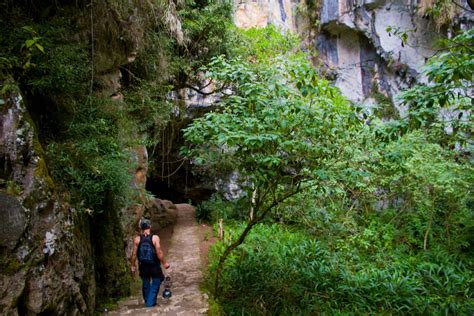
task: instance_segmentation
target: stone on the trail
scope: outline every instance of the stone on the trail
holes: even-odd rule
[[[175,205],[170,202],[159,199],[154,199],[147,208],[147,212],[150,214],[153,227],[162,228],[166,227],[175,223],[176,221],[176,213],[174,209],[169,205]]]
[[[124,301],[121,301],[117,304],[121,307],[136,306],[137,304],[141,304],[141,302],[140,298],[135,297]]]

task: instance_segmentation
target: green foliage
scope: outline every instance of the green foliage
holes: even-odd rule
[[[294,55],[293,58],[275,58],[272,63],[263,67],[238,59],[231,61],[221,57],[213,60],[207,70],[209,77],[221,82],[232,82],[232,89],[237,92],[223,101],[223,110],[206,114],[202,119],[195,120],[184,132],[184,136],[193,146],[183,151],[194,159],[195,164],[209,172],[220,172],[231,169],[237,170],[242,177],[242,185],[250,190],[254,187],[263,192],[270,188],[275,193],[279,184],[294,186],[313,177],[323,178],[325,171],[341,153],[342,143],[355,132],[353,128],[358,122],[346,102],[332,86],[318,78],[303,55]]]
[[[387,199],[399,198],[403,205],[402,211],[407,213],[400,218],[408,219],[408,225],[416,225],[409,230],[409,235],[416,236],[421,236],[428,230],[427,223],[431,221],[435,224],[433,235],[433,240],[447,240],[451,249],[455,247],[464,247],[469,244],[466,239],[466,228],[473,227],[472,212],[468,205],[471,198],[474,181],[472,164],[460,161],[455,152],[444,149],[440,146],[429,142],[421,132],[412,132],[385,147],[378,165],[374,170],[377,176],[376,183],[381,187],[387,189],[383,195]],[[417,244],[421,249],[420,242],[420,237]],[[454,238],[456,242],[452,243],[450,238]]]
[[[455,253],[472,250],[473,225],[472,214],[472,188],[474,183],[472,163],[461,159],[457,153],[429,141],[428,137],[418,130],[407,134],[395,141],[385,144],[379,142],[370,134],[365,136],[367,144],[359,143],[352,143],[352,160],[345,162],[343,177],[337,177],[333,172],[322,185],[314,188],[303,195],[295,197],[282,204],[276,211],[277,218],[285,222],[304,226],[311,232],[319,235],[319,231],[331,227],[325,234],[336,234],[342,230],[352,231],[360,226],[364,227],[373,214],[379,214],[380,220],[391,223],[394,228],[393,240],[397,241],[396,247],[402,247],[410,249],[421,249],[439,245],[449,248],[450,252]],[[334,169],[342,166],[334,165]]]
[[[232,93],[221,99],[222,108],[215,112],[207,113],[204,117],[194,120],[192,124],[184,130],[184,137],[189,143],[188,148],[183,148],[182,153],[190,158],[200,171],[213,175],[234,170],[240,175],[239,184],[246,194],[245,198],[252,211],[246,227],[240,236],[227,246],[220,259],[216,271],[214,294],[219,295],[219,278],[227,256],[243,241],[250,230],[280,203],[299,192],[317,184],[327,178],[327,173],[338,170],[331,167],[346,155],[344,147],[358,132],[359,121],[339,92],[326,81],[319,79],[304,53],[283,54],[275,53],[275,42],[282,38],[277,36],[275,40],[253,50],[263,62],[256,63],[239,58],[227,59],[222,56],[213,59],[203,71],[209,79],[224,86],[228,85]],[[275,30],[266,31],[265,36],[271,36]]]
[[[3,78],[10,77],[24,89],[28,89],[34,94],[43,94],[47,92],[51,97],[63,92],[75,96],[85,94],[88,86],[90,74],[89,64],[83,62],[89,59],[87,48],[76,41],[71,41],[71,34],[78,30],[70,27],[70,22],[59,16],[51,19],[50,23],[46,24],[36,23],[24,16],[16,16],[16,23],[23,26],[12,27],[7,23],[3,24],[1,31],[7,35],[1,38],[0,43],[4,48],[0,54],[0,74]],[[66,9],[62,14],[68,14]]]
[[[125,99],[126,106],[124,110],[140,133],[147,135],[146,145],[154,146],[158,141],[155,135],[165,128],[171,118],[172,101],[168,100],[167,96],[173,88],[172,81],[175,74],[170,64],[173,58],[174,45],[177,45],[175,39],[169,35],[163,21],[156,21],[156,22],[148,24],[142,41],[142,47],[133,63],[121,66],[123,77],[123,92]]]
[[[153,142],[154,129],[160,130],[168,122],[171,105],[163,98],[170,90],[167,76],[162,76],[171,41],[161,20],[155,17],[139,21],[143,24],[128,28],[115,19],[128,19],[131,13],[143,18],[142,11],[135,12],[129,2],[114,2],[107,11],[103,2],[97,2],[91,7],[93,14],[105,13],[106,27],[99,23],[89,26],[89,8],[84,9],[81,2],[75,5],[49,4],[40,17],[36,17],[36,7],[31,11],[24,11],[21,4],[6,6],[14,23],[2,23],[2,33],[8,35],[0,39],[3,49],[0,53],[0,66],[2,93],[14,90],[21,92],[36,124],[40,127],[40,140],[47,149],[48,165],[55,180],[63,189],[72,193],[71,197],[77,207],[88,212],[101,212],[113,200],[121,200],[120,209],[131,194],[129,187],[130,171],[133,167],[127,150],[139,141],[146,144]],[[107,65],[114,68],[113,62],[124,62],[125,50],[131,47],[138,49],[143,48],[143,55],[138,58],[148,58],[154,62],[139,60],[141,66],[123,67],[123,71],[127,76],[124,81],[124,89],[127,94],[126,103],[114,103],[109,100],[110,95],[100,96],[103,85],[96,71]],[[147,4],[139,9],[163,15],[160,4]],[[147,33],[143,43],[137,42],[141,25],[154,32]],[[144,136],[136,137],[138,132],[151,134],[150,141]],[[90,34],[96,41],[92,48],[87,38]],[[100,45],[105,42],[109,43],[111,51],[107,51]],[[83,14],[87,15],[86,26],[82,18]],[[93,28],[93,34],[87,33],[89,27]]]
[[[232,53],[236,56],[253,63],[257,63],[264,64],[274,62],[273,60],[279,56],[290,55],[298,51],[299,39],[298,37],[289,32],[283,33],[274,26],[271,25],[264,28],[251,28],[247,30],[240,29],[238,32],[240,43],[234,47]]]
[[[196,211],[196,215],[199,220],[214,223],[221,219],[227,220],[230,219],[245,219],[248,212],[249,206],[245,199],[238,199],[230,201],[225,200],[217,193],[212,195],[210,199],[202,202],[197,206]]]
[[[432,60],[426,74],[431,82],[428,87],[416,87],[404,94],[404,102],[411,106],[408,118],[383,122],[373,116],[370,125],[362,125],[355,117],[355,113],[333,88],[313,75],[304,55],[294,51],[288,54],[278,50],[277,39],[242,50],[242,59],[215,58],[205,70],[208,77],[229,87],[233,94],[223,97],[223,107],[194,122],[184,133],[191,146],[183,151],[192,157],[199,171],[216,175],[237,169],[249,206],[253,195],[257,193],[255,205],[272,207],[271,219],[291,226],[291,230],[284,229],[282,225],[260,226],[240,245],[255,221],[249,220],[246,226],[235,229],[225,241],[217,244],[211,258],[210,276],[222,275],[222,295],[217,297],[227,314],[250,314],[387,313],[467,313],[473,310],[472,240],[474,231],[472,190],[474,183],[472,162],[450,146],[468,136],[471,75],[469,53],[472,45],[469,31],[460,36],[452,40],[451,54],[441,55]],[[440,120],[439,109],[463,111],[457,118],[461,128],[444,141],[446,124]],[[232,213],[235,207],[214,201],[206,210],[216,206],[222,211]],[[294,188],[304,183],[304,191]],[[261,31],[266,37],[272,30]],[[222,267],[222,257],[228,262]],[[462,65],[463,69],[452,69]]]
[[[233,253],[229,259],[223,277],[224,289],[221,304],[227,315],[253,315],[260,314],[303,315],[323,313],[406,313],[428,314],[439,313],[465,313],[473,310],[473,280],[472,265],[439,249],[417,255],[410,255],[394,250],[387,253],[383,242],[377,234],[382,233],[386,226],[368,228],[360,232],[354,233],[349,241],[342,236],[320,241],[302,232],[285,228],[279,225],[258,225],[248,238],[246,243]],[[217,243],[211,253],[212,263],[223,249],[223,243]],[[230,231],[236,236],[243,227],[235,227]],[[211,264],[211,276],[216,265]],[[376,250],[368,253],[368,247]]]
[[[139,132],[146,133],[148,137],[146,145],[154,145],[160,141],[152,137],[160,132],[171,119],[171,115],[172,103],[161,96],[165,95],[169,90],[162,84],[161,84],[146,80],[143,80],[139,83],[129,86],[125,91],[125,100],[127,104],[125,111],[133,121]]]
[[[70,25],[70,20],[66,18],[71,12],[66,8],[58,9],[58,14],[47,23],[33,23],[24,18],[30,25],[12,29],[5,41],[5,58],[13,61],[5,72],[20,86],[30,112],[41,129],[40,139],[47,144],[47,153],[48,165],[53,178],[65,189],[72,193],[71,198],[81,210],[101,212],[112,196],[127,197],[129,178],[128,170],[130,166],[128,155],[125,151],[126,141],[118,126],[125,125],[119,111],[109,112],[110,108],[114,106],[110,102],[91,95],[93,79],[89,48],[81,42],[71,40],[72,33],[78,30]]]
[[[451,145],[457,142],[466,143],[468,135],[472,132],[472,121],[470,112],[473,102],[472,92],[473,84],[474,62],[472,58],[474,51],[474,30],[470,29],[462,32],[452,39],[445,41],[443,45],[448,48],[428,61],[424,74],[429,80],[428,84],[421,84],[405,91],[401,95],[401,101],[409,107],[409,128],[421,128],[430,129],[430,133],[445,145]],[[450,132],[446,135],[445,128],[449,128]]]
[[[0,54],[0,75],[4,78],[14,75],[15,71],[24,75],[30,70],[36,67],[34,61],[40,53],[45,54],[44,46],[40,44],[42,39],[33,27],[29,26],[24,26],[15,30],[14,34],[9,34],[3,38],[0,42],[5,49]]]
[[[185,0],[183,6],[178,8],[178,16],[181,22],[186,42],[184,46],[179,46],[175,47],[174,55],[170,66],[175,74],[174,78],[174,82],[177,88],[182,88],[190,84],[199,84],[199,80],[196,76],[201,66],[206,65],[213,57],[228,53],[230,48],[235,42],[234,28],[232,26],[232,1],[226,0],[206,1],[196,0]]]
[[[114,121],[114,117],[105,113],[97,107],[84,108],[78,112],[66,135],[68,141],[60,142],[52,142],[48,145],[47,152],[48,159],[53,166],[52,175],[57,179],[61,179],[61,183],[73,192],[73,197],[83,208],[98,212],[103,210],[110,195],[126,198],[129,179],[130,157],[124,149],[125,145],[115,135],[119,134],[118,127]]]

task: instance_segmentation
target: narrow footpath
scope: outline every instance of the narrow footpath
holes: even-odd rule
[[[172,297],[166,300],[162,296],[163,286],[161,286],[157,301],[158,306],[151,308],[145,308],[143,302],[141,295],[141,289],[137,289],[138,293],[126,300],[119,302],[119,310],[107,313],[106,315],[151,315],[182,316],[207,315],[208,308],[207,295],[199,290],[199,286],[202,279],[202,269],[200,251],[200,239],[199,228],[195,218],[195,210],[190,204],[177,204],[177,221],[174,227],[169,250],[165,257],[171,266],[168,270],[164,270],[165,274],[170,276],[172,280]]]

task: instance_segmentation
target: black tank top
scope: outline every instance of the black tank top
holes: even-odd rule
[[[163,282],[164,276],[161,268],[161,264],[155,252],[155,263],[151,264],[141,263],[139,261],[139,273],[140,277],[150,277],[155,278],[159,277]],[[153,234],[152,237],[153,239]]]

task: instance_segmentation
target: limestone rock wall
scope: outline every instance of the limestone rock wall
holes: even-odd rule
[[[322,0],[320,16],[321,30],[314,42],[327,71],[344,95],[354,102],[363,103],[369,106],[375,103],[376,99],[381,97],[393,102],[402,116],[405,109],[398,106],[395,96],[403,89],[423,79],[418,76],[427,59],[435,53],[434,44],[441,34],[447,30],[438,30],[431,20],[416,14],[417,0]],[[473,20],[473,15],[465,10],[453,22],[459,27],[467,27]],[[403,44],[400,38],[394,34],[393,28],[400,32],[408,32],[408,41]],[[388,27],[392,27],[392,33],[387,32]],[[464,7],[469,8],[467,2]]]

